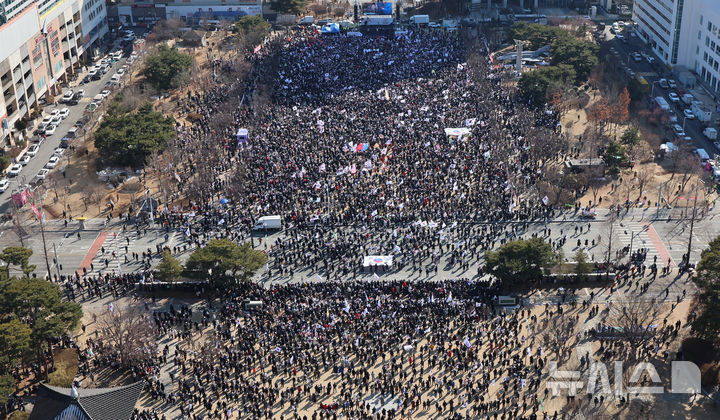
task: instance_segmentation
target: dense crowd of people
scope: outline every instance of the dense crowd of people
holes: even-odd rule
[[[548,362],[566,363],[588,341],[599,340],[603,360],[609,360],[627,350],[619,336],[599,335],[617,322],[609,305],[593,305],[590,298],[573,300],[572,305],[547,305],[508,313],[498,306],[498,288],[487,282],[459,279],[451,281],[394,281],[293,283],[269,289],[253,283],[243,284],[211,305],[169,305],[151,315],[159,347],[156,355],[141,362],[132,375],[146,379],[149,398],[136,413],[134,419],[199,418],[224,419],[239,418],[298,419],[341,418],[430,418],[557,419],[566,414],[560,401],[545,384]],[[653,326],[639,350],[647,357],[668,357],[668,344],[680,331],[680,323]],[[102,340],[89,339],[85,354],[92,353],[94,369],[80,369],[85,374],[118,363],[117,354],[103,347]],[[604,404],[606,396],[581,394],[582,401],[567,398],[568,407]],[[589,370],[589,354],[578,354],[581,372]],[[626,394],[607,403],[620,405],[628,401]]]
[[[604,404],[603,395],[559,404],[543,382],[549,361],[569,362],[574,346],[584,345],[613,328],[610,307],[591,304],[594,294],[552,305],[506,311],[498,305],[499,286],[468,271],[479,262],[483,251],[527,233],[530,222],[554,217],[555,211],[537,192],[547,164],[563,152],[556,113],[530,108],[515,95],[504,70],[491,67],[483,53],[469,52],[459,35],[436,31],[412,32],[395,37],[320,37],[306,30],[265,43],[250,73],[250,91],[241,80],[229,80],[178,100],[182,115],[195,115],[193,123],[178,124],[178,146],[189,163],[172,168],[180,189],[194,190],[190,211],[170,208],[153,215],[157,226],[183,233],[169,249],[174,254],[187,252],[218,236],[245,241],[259,217],[278,214],[284,219],[283,234],[271,244],[258,243],[268,254],[267,279],[296,279],[283,285],[245,283],[213,300],[203,284],[187,284],[182,291],[209,298],[192,306],[170,304],[150,316],[158,351],[133,367],[131,375],[146,380],[146,398],[132,416],[134,420],[267,418],[278,419],[358,419],[429,418],[562,419],[571,407]],[[96,275],[77,272],[65,284],[66,296],[78,300],[123,296],[130,290],[157,296],[148,267],[164,246],[156,249],[134,255],[139,272]],[[96,328],[81,350],[80,374],[93,380],[96,372],[121,365],[105,330]],[[425,279],[381,281],[356,278],[364,255],[393,255],[395,270],[424,273]],[[648,355],[667,350],[668,338],[677,334],[680,324],[661,325],[640,349]],[[596,246],[587,228],[566,226],[555,242],[548,226],[541,235],[557,249],[570,237]],[[456,280],[432,279],[442,262],[460,270]],[[213,59],[214,76],[235,70],[233,61]],[[604,358],[618,354],[620,344],[603,342]],[[294,275],[306,271],[327,281],[302,282]],[[207,156],[192,147],[205,142],[218,153]],[[268,81],[271,100],[264,103],[257,93]],[[234,136],[239,128],[248,128],[249,138],[240,142]],[[581,371],[589,368],[589,355],[578,355]],[[634,270],[628,284],[640,285]],[[232,104],[231,119],[220,118]],[[129,258],[127,249],[111,259]],[[626,395],[612,402],[624,405]]]
[[[254,98],[251,107],[236,108],[220,133],[216,124],[240,82],[232,81],[202,93],[196,92],[181,100],[182,113],[202,116],[196,123],[179,127],[180,143],[191,157],[200,157],[193,139],[220,142],[225,153],[216,164],[195,164],[181,176],[181,187],[204,189],[202,200],[193,201],[198,212],[176,224],[197,245],[203,245],[197,234],[214,231],[223,236],[246,238],[258,217],[278,214],[284,218],[285,238],[269,249],[271,273],[282,275],[323,268],[327,277],[356,275],[364,255],[393,255],[398,263],[393,269],[410,268],[430,273],[442,259],[467,272],[487,247],[519,232],[482,223],[504,221],[525,222],[551,216],[554,210],[537,193],[537,183],[543,176],[543,167],[563,149],[555,112],[530,108],[512,91],[504,70],[491,68],[484,53],[468,52],[460,36],[442,31],[417,31],[395,37],[319,37],[307,31],[269,41],[256,60],[251,76],[257,91],[261,80],[270,84],[270,102]],[[231,71],[232,62],[215,61],[216,72]],[[235,134],[240,127],[249,130],[248,139],[237,140]],[[230,197],[228,205],[218,205],[218,199]],[[198,187],[198,178],[209,180]]]

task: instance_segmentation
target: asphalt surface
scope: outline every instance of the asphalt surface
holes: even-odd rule
[[[41,143],[39,151],[22,170],[18,176],[9,178],[10,184],[7,190],[0,195],[0,213],[10,212],[10,195],[21,186],[31,182],[54,154],[55,149],[59,147],[61,140],[76,122],[83,117],[85,108],[97,94],[106,89],[106,85],[114,74],[125,62],[128,57],[124,56],[119,61],[115,62],[103,77],[99,80],[68,88],[63,89],[64,94],[69,88],[76,92],[81,89],[85,91],[84,96],[77,105],[70,105],[58,103],[57,105],[49,104],[44,107],[43,116],[49,115],[54,109],[69,108],[69,116],[61,121],[53,135],[47,136],[46,140]],[[67,164],[71,151],[66,151],[62,157],[61,161],[52,171],[58,171]],[[43,118],[39,117],[35,126],[35,128]],[[83,74],[77,78],[79,82]],[[33,134],[30,139],[37,138]],[[99,114],[93,117],[98,118]]]

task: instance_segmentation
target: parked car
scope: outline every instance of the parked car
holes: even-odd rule
[[[67,118],[69,115],[69,109],[67,108],[62,108],[59,113],[59,116],[63,119]]]
[[[46,164],[45,167],[49,169],[51,169],[55,168],[60,161],[60,157],[56,156],[52,156]]]
[[[49,115],[44,117],[41,123],[43,130],[45,127],[43,126],[46,126],[51,123],[53,116]],[[37,128],[40,129],[40,126]]]
[[[56,125],[52,124],[51,124],[47,126],[44,132],[44,133],[46,136],[50,136],[54,134],[56,130]]]
[[[13,164],[10,168],[8,172],[8,176],[13,177],[15,177],[19,175],[22,169],[22,165],[20,164]]]
[[[675,80],[673,79],[668,79],[668,85],[671,89],[675,89],[677,88],[677,84]]]
[[[39,145],[35,144],[31,145],[26,153],[28,155],[32,157],[33,157],[38,153],[39,149]]]
[[[18,162],[23,166],[25,166],[30,162],[31,158],[32,157],[26,154],[21,158],[20,158]]]
[[[51,169],[43,168],[37,173],[36,178],[42,180],[46,179],[47,176]]]
[[[662,78],[657,83],[663,88],[667,89],[669,86],[669,85],[666,79]]]
[[[111,90],[102,90],[100,94],[102,95],[103,99],[107,98],[111,92],[109,91]]]
[[[69,90],[65,92],[65,93],[62,97],[61,102],[66,102],[72,99],[74,92],[71,90]]]
[[[4,178],[0,180],[0,193],[4,192],[5,191],[9,188],[9,180],[6,178]]]
[[[62,156],[65,152],[65,148],[59,147],[57,148],[56,148],[54,152],[54,156]]]
[[[689,119],[693,119],[695,118],[695,114],[689,109],[685,109],[684,111],[683,109],[683,113],[685,117],[685,118]]]
[[[671,102],[676,103],[680,101],[680,97],[674,92],[670,92],[668,95],[669,98]]]
[[[678,124],[673,124],[672,129],[677,136],[680,137],[684,137],[685,135],[685,133],[682,127]]]
[[[116,74],[119,76],[123,76],[125,72],[125,68],[121,68],[117,70]]]
[[[78,127],[74,126],[69,129],[66,137],[70,138],[74,138],[75,137],[78,130]]]
[[[79,100],[80,99],[83,97],[84,97],[85,91],[83,89],[79,89],[74,95],[74,98]]]

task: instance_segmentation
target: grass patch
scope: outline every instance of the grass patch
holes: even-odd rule
[[[16,411],[12,413],[11,413],[7,420],[28,420],[30,417],[30,412],[24,411]]]

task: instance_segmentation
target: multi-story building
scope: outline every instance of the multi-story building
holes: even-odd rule
[[[171,0],[165,1],[139,0],[120,0],[117,4],[117,19],[119,24],[126,25],[132,25],[151,24],[160,20],[177,18],[187,21],[206,19],[211,20],[229,19],[234,20],[246,15],[262,15],[262,0]],[[115,11],[111,11],[111,15],[115,16]]]
[[[682,34],[678,64],[682,65],[695,72],[705,85],[712,89],[716,94],[720,93],[720,12],[719,3],[715,0],[685,0],[685,11],[682,26]]]
[[[4,146],[16,121],[31,111],[43,96],[60,93],[59,85],[78,70],[88,58],[93,57],[107,31],[105,0],[5,0],[0,15],[0,87],[2,91],[0,98],[0,146]]]
[[[671,66],[677,64],[683,14],[685,4],[694,0],[635,0],[633,11],[633,20],[637,25],[637,31],[640,37],[644,39],[663,62]]]

